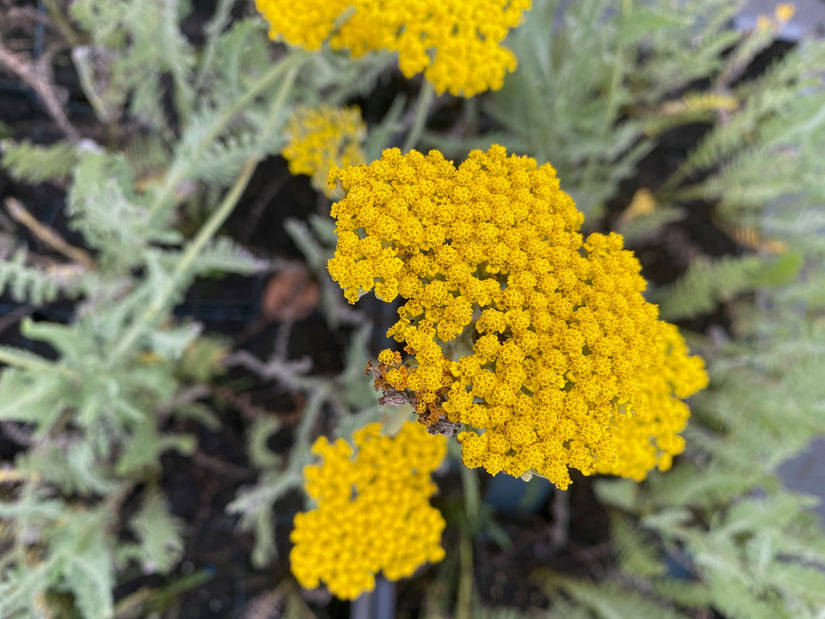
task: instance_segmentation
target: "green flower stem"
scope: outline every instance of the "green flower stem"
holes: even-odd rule
[[[468,468],[460,462],[461,479],[465,505],[465,513],[469,530],[472,535],[476,535],[480,533],[481,526],[480,522],[481,496],[478,477],[476,471]]]
[[[151,323],[164,308],[192,263],[209,240],[211,240],[233,210],[246,187],[259,161],[264,157],[265,153],[260,153],[247,160],[235,182],[220,204],[182,254],[171,276],[159,290],[143,314],[137,318],[119,344],[112,352],[111,361],[116,361],[131,348],[148,323]],[[286,60],[280,66],[287,66],[289,70],[279,89],[264,128],[264,134],[270,133],[281,115],[287,96],[296,77],[300,63],[305,57],[302,53],[300,56],[292,56],[293,62]]]
[[[481,496],[477,472],[468,468],[461,462],[459,463],[464,500],[465,516],[467,524],[466,529],[461,531],[459,543],[459,556],[460,560],[459,579],[456,606],[456,619],[468,619],[472,618],[473,582],[473,537],[479,534],[481,529],[480,515],[481,505]],[[458,445],[451,442],[450,446],[460,459],[460,449],[456,449]]]
[[[301,421],[296,432],[295,443],[297,447],[305,452],[305,456],[310,460],[311,434],[325,402],[330,395],[332,390],[332,384],[324,382],[313,389],[309,399],[303,411]],[[298,462],[299,468],[302,471],[305,462]],[[292,458],[296,463],[299,458]]]
[[[407,135],[402,148],[404,154],[416,146],[421,137],[431,105],[434,99],[435,94],[433,84],[428,80],[422,79],[422,87],[417,98],[414,122]]]
[[[166,176],[163,184],[149,208],[149,220],[150,226],[155,223],[157,218],[164,212],[173,198],[175,190],[191,172],[192,167],[196,165],[199,158],[214,142],[234,118],[238,114],[258,96],[276,81],[283,79],[284,75],[293,71],[307,58],[306,54],[299,50],[290,50],[284,58],[259,80],[240,96],[234,102],[224,113],[217,117],[209,128],[203,135],[190,154],[184,157],[178,156]]]
[[[473,543],[470,535],[465,532],[461,532],[460,537],[459,549],[460,563],[460,571],[456,607],[456,619],[471,619],[472,615],[473,581]]]
[[[234,184],[219,206],[189,245],[179,261],[172,275],[167,281],[144,312],[134,323],[126,335],[112,353],[112,361],[118,359],[132,346],[147,324],[151,322],[161,311],[179,283],[179,278],[187,269],[208,240],[210,239],[232,211],[246,186],[257,164],[257,157],[246,162]]]

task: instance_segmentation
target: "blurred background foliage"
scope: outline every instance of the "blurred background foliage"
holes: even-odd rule
[[[309,445],[320,432],[340,436],[385,415],[362,368],[378,352],[388,318],[364,301],[353,311],[324,270],[335,242],[326,199],[283,178],[284,121],[297,105],[358,103],[369,125],[368,154],[402,142],[415,121],[417,85],[402,81],[389,55],[288,54],[266,39],[266,28],[251,3],[220,0],[205,7],[175,0],[47,0],[44,12],[6,0],[0,32],[0,67],[38,97],[46,114],[37,133],[9,122],[1,124],[4,208],[0,233],[0,288],[4,303],[0,417],[4,446],[0,483],[0,614],[4,617],[88,617],[209,616],[344,616],[349,610],[318,592],[301,592],[288,573],[285,550],[291,515],[301,506],[301,468],[310,461]],[[606,478],[548,497],[539,479],[526,486],[534,512],[492,500],[494,482],[454,464],[442,474],[439,504],[448,520],[446,561],[399,585],[398,611],[407,616],[444,617],[821,617],[825,604],[825,537],[811,497],[788,490],[777,471],[825,430],[825,248],[823,40],[776,43],[788,14],[777,11],[746,31],[731,28],[739,6],[730,0],[538,0],[508,41],[520,64],[501,90],[466,100],[443,96],[432,101],[419,149],[437,148],[456,160],[493,143],[553,164],[593,230],[618,230],[639,256],[664,319],[679,322],[693,349],[707,360],[712,385],[692,399],[686,451],[671,471],[640,484]],[[197,593],[217,584],[223,568],[189,560],[194,543],[181,496],[170,491],[173,461],[232,477],[230,497],[207,517],[227,519],[247,560],[239,566],[252,597],[217,608],[199,605]],[[278,326],[256,349],[232,330],[190,310],[195,284],[217,278],[221,297],[232,297],[229,274],[268,283],[262,307],[241,318],[251,324],[268,315]],[[40,204],[24,202],[25,188],[48,185],[65,195],[63,229],[44,220]],[[273,411],[242,397],[251,384],[264,384],[292,402],[292,411]],[[300,355],[289,342],[314,329],[334,341],[333,363],[311,347]],[[264,221],[245,205],[261,203],[276,228],[264,250],[241,230]],[[203,447],[237,428],[246,448],[217,462]],[[69,105],[72,83],[85,113]],[[368,613],[360,600],[351,615]]]

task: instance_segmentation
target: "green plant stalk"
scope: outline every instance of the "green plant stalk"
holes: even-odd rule
[[[406,137],[402,147],[402,152],[406,153],[416,146],[421,137],[431,105],[434,99],[435,94],[433,84],[428,80],[423,78],[422,86],[417,99],[414,121]]]
[[[175,598],[184,593],[200,586],[210,581],[215,576],[208,569],[201,569],[191,574],[180,577],[164,587],[155,591],[151,592],[152,606],[163,608],[169,605]]]
[[[260,153],[247,160],[235,182],[220,204],[182,254],[171,276],[159,291],[142,315],[138,317],[119,344],[113,351],[110,359],[112,363],[116,361],[131,348],[148,323],[155,319],[163,309],[179,283],[180,278],[186,273],[194,260],[206,244],[215,234],[233,210],[246,187],[257,165],[264,155]],[[280,115],[292,85],[296,77],[300,62],[306,56],[291,56],[296,62],[289,63],[287,58],[281,66],[288,66],[290,70],[281,85],[272,107],[263,132],[269,134]]]
[[[480,532],[480,508],[481,500],[479,482],[476,472],[459,463],[464,498],[465,516],[467,523],[467,530],[461,530],[459,544],[459,557],[460,563],[458,588],[456,606],[456,619],[469,619],[473,616],[472,609],[473,587],[473,537]]]
[[[13,348],[7,347],[0,347],[0,363],[19,368],[42,372],[52,372],[59,371],[64,374],[65,372],[55,364],[47,360],[37,358],[33,355],[29,354],[22,354],[18,352]]]
[[[331,383],[324,382],[313,390],[303,412],[301,421],[296,432],[295,441],[296,446],[309,452],[311,433],[313,428],[326,400],[329,396],[332,389]],[[301,470],[304,463],[300,462]]]
[[[116,361],[132,346],[147,324],[151,322],[163,309],[168,299],[174,291],[181,275],[186,271],[205,244],[210,239],[232,211],[243,192],[258,162],[257,157],[249,160],[245,163],[237,179],[219,206],[189,245],[176,266],[171,276],[160,290],[146,310],[138,317],[112,354],[111,361]]]
[[[244,93],[237,98],[233,104],[222,114],[217,118],[190,155],[184,158],[177,158],[165,178],[163,184],[148,210],[150,226],[156,223],[157,219],[168,205],[174,194],[175,190],[189,174],[194,163],[219,136],[233,119],[239,113],[252,101],[272,84],[285,74],[294,72],[306,58],[306,54],[299,50],[290,50],[284,58]]]
[[[465,507],[465,514],[468,524],[468,528],[472,535],[477,535],[480,531],[480,521],[479,517],[481,500],[478,477],[475,471],[468,468],[461,463],[459,463]]]
[[[459,582],[456,605],[456,619],[471,619],[472,615],[473,579],[473,553],[472,540],[466,532],[462,532],[460,538],[459,550],[460,558],[460,571]]]

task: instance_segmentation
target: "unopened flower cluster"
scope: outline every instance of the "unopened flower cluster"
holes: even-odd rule
[[[290,172],[294,175],[304,174],[312,177],[312,185],[331,197],[327,181],[328,172],[335,166],[352,166],[364,163],[365,157],[361,145],[366,136],[366,127],[358,107],[340,108],[323,105],[316,109],[304,106],[298,108],[289,120],[286,132],[289,141],[282,154],[288,163]]]
[[[589,475],[598,469],[638,478],[641,462],[649,468],[677,452],[681,442],[663,437],[684,422],[668,418],[685,410],[671,402],[701,388],[701,361],[690,362],[696,371],[687,378],[671,371],[664,382],[659,374],[670,362],[677,370],[687,356],[667,354],[682,347],[680,335],[658,318],[658,309],[641,296],[645,286],[638,262],[618,234],[581,236],[583,217],[559,183],[553,168],[526,157],[508,156],[503,146],[492,146],[488,152],[475,151],[457,168],[437,151],[402,155],[398,149],[385,150],[380,161],[330,172],[331,183],[340,183],[346,197],[332,206],[339,244],[327,267],[351,303],[373,288],[377,297],[389,303],[400,295],[399,320],[388,332],[410,356],[406,361],[386,350],[379,357],[376,384],[394,398],[404,394],[415,405],[421,421],[437,431],[446,424],[457,426],[465,465],[517,476],[538,473],[564,489],[570,482],[568,466]],[[621,445],[628,435],[640,436],[635,448]],[[640,434],[650,429],[653,457]],[[645,422],[634,430],[626,428],[634,415]]]
[[[317,503],[316,509],[296,515],[291,539],[294,544],[290,557],[292,572],[303,587],[316,588],[323,581],[334,595],[342,599],[351,599],[374,588],[376,574],[382,572],[387,579],[394,580],[409,576],[423,563],[441,561],[445,555],[440,543],[445,522],[439,511],[428,503],[436,488],[430,476],[446,455],[446,438],[430,436],[422,425],[408,421],[395,437],[381,435],[381,424],[375,423],[366,426],[354,433],[354,448],[342,438],[330,444],[323,436],[314,443],[312,452],[322,457],[322,463],[305,468],[306,491]]]
[[[505,74],[514,71],[517,63],[513,53],[501,45],[509,30],[520,23],[523,11],[530,9],[530,0],[313,0],[306,2],[283,0],[256,0],[256,6],[270,24],[270,37],[311,50],[318,50],[327,41],[333,50],[349,50],[355,58],[377,50],[398,51],[400,71],[408,78],[422,72],[439,94],[446,92],[469,97],[486,90],[501,88]]]

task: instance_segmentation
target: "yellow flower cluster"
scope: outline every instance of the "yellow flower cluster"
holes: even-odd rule
[[[579,231],[584,218],[561,188],[553,168],[526,157],[508,156],[503,146],[492,146],[488,152],[474,151],[457,169],[438,152],[401,154],[398,149],[386,150],[378,162],[330,172],[330,181],[340,183],[347,196],[332,207],[339,244],[327,268],[350,302],[374,288],[377,298],[389,302],[401,296],[400,319],[388,332],[412,357],[402,368],[389,350],[379,357],[380,384],[393,388],[392,394],[407,393],[426,425],[460,424],[467,430],[458,435],[465,465],[517,476],[536,472],[563,489],[569,484],[568,466],[590,475],[599,465],[624,474],[617,432],[628,410],[641,416],[656,414],[646,408],[660,400],[644,396],[645,378],[661,369],[666,359],[662,342],[671,327],[657,319],[658,310],[641,295],[646,285],[634,254],[624,249],[620,235],[591,234],[585,241]],[[675,397],[684,397],[690,389],[677,387]]]
[[[364,163],[365,157],[361,145],[366,136],[366,127],[358,107],[338,108],[323,105],[317,109],[302,106],[297,109],[289,120],[286,132],[289,141],[282,153],[288,163],[290,172],[294,175],[304,174],[312,177],[312,184],[330,198],[332,195],[327,182],[328,173],[334,166],[350,166]]]
[[[436,488],[430,477],[446,455],[446,438],[428,434],[424,427],[414,422],[407,422],[395,437],[384,436],[378,423],[368,425],[354,433],[355,450],[342,438],[331,444],[323,436],[316,441],[311,450],[323,459],[322,464],[305,467],[306,491],[318,504],[314,510],[296,515],[290,539],[294,545],[290,555],[291,570],[301,585],[308,588],[318,587],[322,580],[334,595],[342,599],[352,599],[374,588],[374,576],[381,570],[386,578],[394,580],[409,576],[423,563],[443,560],[444,551],[440,544],[445,522],[439,511],[428,503]]]
[[[663,472],[669,470],[674,456],[682,452],[685,446],[684,439],[678,434],[685,429],[690,413],[688,406],[679,398],[686,398],[707,386],[708,380],[703,361],[699,356],[688,357],[688,349],[676,326],[662,322],[662,336],[659,341],[664,357],[663,365],[650,370],[640,378],[639,391],[635,400],[638,413],[620,415],[614,431],[618,448],[617,460],[614,464],[598,463],[596,469],[598,473],[618,475],[641,482],[654,467]]]
[[[318,50],[326,40],[334,50],[349,50],[355,58],[376,50],[398,51],[400,71],[408,78],[423,71],[439,95],[445,91],[469,97],[489,89],[500,89],[506,73],[515,70],[517,62],[512,52],[501,45],[509,30],[520,23],[523,11],[530,9],[530,0],[313,0],[309,2],[294,2],[287,0],[256,0],[256,6],[270,24],[270,37],[311,50]]]
[[[773,17],[766,15],[759,15],[757,18],[757,31],[764,32],[772,31],[777,32],[788,22],[792,19],[795,13],[795,5],[792,3],[780,3],[775,8]]]

